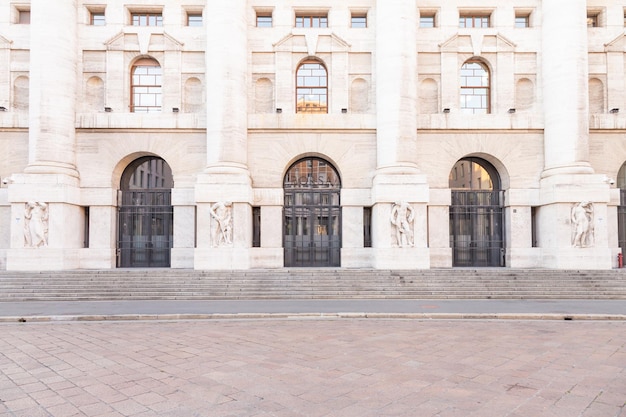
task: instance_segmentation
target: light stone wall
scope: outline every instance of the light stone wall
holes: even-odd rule
[[[41,44],[66,45],[62,34],[32,35],[30,25],[15,24],[18,1],[0,4],[0,107],[0,170],[0,217],[0,269],[29,269],[36,250],[41,269],[116,268],[117,195],[123,170],[134,160],[147,155],[164,158],[173,170],[174,244],[171,255],[172,268],[227,269],[282,267],[283,178],[290,165],[304,157],[317,156],[330,162],[341,175],[342,267],[407,268],[452,267],[449,232],[450,172],[456,161],[466,157],[482,158],[497,169],[505,194],[506,267],[609,268],[616,266],[618,191],[610,183],[626,160],[626,41],[622,2],[617,0],[531,0],[524,2],[488,2],[484,0],[348,0],[337,3],[321,0],[220,2],[164,0],[160,6],[149,0],[70,1],[62,9],[42,0],[23,0],[19,7],[44,8],[51,16],[75,6],[74,50],[63,52],[60,65],[46,66],[42,75],[31,66],[49,58]],[[295,71],[302,61],[313,56],[328,68],[329,114],[309,115],[295,113]],[[130,67],[141,57],[155,58],[163,68],[163,106],[160,114],[130,113]],[[490,70],[490,115],[462,115],[459,102],[459,68],[470,58],[479,58]],[[27,201],[51,202],[50,248],[23,248],[23,204]],[[415,248],[393,248],[389,213],[394,202],[406,200],[416,209]],[[234,247],[212,248],[208,204],[228,200],[234,202]],[[571,248],[571,204],[591,200],[596,208],[594,248]],[[329,29],[294,28],[295,13],[328,13]],[[164,25],[155,29],[129,26],[130,12],[162,12]],[[459,29],[459,14],[490,14],[491,26],[486,29]],[[261,247],[252,249],[252,207],[261,207]],[[363,248],[363,207],[372,207],[372,248]],[[83,248],[83,207],[90,207],[90,247]],[[586,9],[600,16],[601,27],[587,29],[581,19]],[[367,14],[368,29],[350,28],[350,13]],[[90,11],[106,10],[106,26],[89,26]],[[272,13],[273,28],[255,28],[256,13]],[[205,27],[185,26],[187,13],[203,12]],[[419,15],[435,15],[436,28],[418,28]],[[514,28],[515,15],[529,15],[531,28]],[[53,119],[61,122],[52,131],[39,125]],[[39,96],[33,93],[32,85],[46,85]],[[44,80],[59,78],[66,84],[50,85]],[[535,246],[530,226],[536,224]]]

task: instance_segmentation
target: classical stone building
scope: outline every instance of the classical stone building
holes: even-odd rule
[[[620,189],[626,189],[626,2],[619,0],[240,0],[218,1],[196,0],[7,0],[0,3],[0,269],[29,270],[152,267],[227,269],[300,267],[435,268],[445,267],[570,268],[606,269],[615,267],[626,237]]]

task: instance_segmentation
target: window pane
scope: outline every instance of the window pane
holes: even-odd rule
[[[324,28],[328,27],[328,21],[327,16],[312,16],[300,15],[296,17],[296,27],[311,28],[311,27],[316,28]]]
[[[103,12],[99,12],[97,13],[92,13],[91,16],[91,25],[98,26],[104,26],[106,23],[105,16]]]
[[[518,28],[525,28],[529,27],[529,16],[516,16],[515,21],[515,27]]]
[[[351,27],[354,28],[365,28],[367,27],[367,23],[366,18],[365,16],[352,16],[351,21]]]
[[[460,104],[463,113],[478,114],[485,114],[489,112],[489,74],[486,67],[477,62],[468,62],[462,66],[460,73],[461,77]]]
[[[489,28],[489,16],[461,16],[459,22],[459,27],[464,28]]]
[[[18,22],[20,24],[30,24],[30,11],[19,11]]]
[[[132,26],[162,26],[162,15],[159,13],[137,13],[131,15]]]
[[[435,27],[434,20],[434,16],[421,16],[420,19],[420,27],[423,28],[433,28]]]
[[[187,25],[193,27],[201,27],[203,23],[202,15],[200,14],[188,14]]]
[[[162,71],[160,66],[156,65],[140,65],[133,68],[132,84],[132,94],[133,100],[132,107],[132,111],[139,112],[160,111],[162,98],[161,75]]]
[[[319,63],[304,63],[299,67],[296,78],[297,86],[297,96],[296,98],[297,112],[314,113],[327,113],[327,73],[325,68]]]
[[[272,16],[270,15],[268,16],[257,16],[257,27],[272,27]]]
[[[588,15],[587,18],[587,26],[590,27],[598,27],[598,15]]]

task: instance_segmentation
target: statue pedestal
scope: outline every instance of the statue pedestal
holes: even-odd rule
[[[55,270],[80,268],[80,251],[85,245],[85,210],[80,205],[80,191],[77,177],[61,173],[33,173],[29,174],[16,174],[12,176],[13,181],[8,190],[8,200],[11,205],[11,244],[7,254],[7,270]]]
[[[250,269],[250,250],[246,248],[222,247],[215,248],[196,248],[194,252],[194,269],[199,270],[225,270]]]
[[[540,195],[541,205],[536,209],[537,239],[537,246],[541,251],[541,267],[564,269],[607,269],[612,267],[612,251],[609,247],[608,219],[609,215],[608,207],[611,200],[611,190],[603,175],[585,174],[560,174],[541,179]]]
[[[589,248],[545,248],[541,249],[543,262],[542,267],[546,268],[561,269],[581,269],[586,270],[611,269],[613,265],[612,258],[612,251],[608,248],[599,248],[595,247]]]
[[[373,267],[377,269],[426,269],[430,268],[430,252],[428,248],[417,248],[412,247],[408,248],[376,248],[374,263]]]

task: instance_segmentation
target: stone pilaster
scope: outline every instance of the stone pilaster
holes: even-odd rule
[[[45,0],[31,0],[29,130],[29,153],[28,164],[23,173],[13,175],[8,194],[11,205],[11,247],[7,256],[7,269],[22,270],[71,269],[80,267],[79,249],[83,247],[85,210],[80,207],[79,174],[76,169],[75,128],[77,73],[77,6],[75,0],[52,2]],[[62,21],[62,31],[58,25]]]
[[[544,169],[540,183],[540,206],[536,211],[538,245],[541,249],[542,266],[553,268],[573,268],[598,269],[611,267],[611,251],[608,246],[607,215],[607,205],[610,200],[609,186],[604,180],[604,176],[595,174],[589,162],[588,48],[585,0],[551,0],[542,2],[542,63],[544,128]],[[574,237],[581,227],[574,210],[582,203],[588,209],[588,225],[584,227],[591,238],[582,245]]]
[[[252,218],[250,202],[252,198],[251,180],[247,165],[247,90],[249,86],[247,76],[248,60],[246,2],[241,0],[223,2],[206,2],[210,12],[205,14],[206,46],[205,57],[206,61],[207,127],[207,166],[198,179],[196,186],[196,195],[198,226],[195,259],[195,268],[200,269],[248,268]],[[209,208],[219,202],[232,204],[232,243],[221,242],[217,248],[210,238],[212,221]]]
[[[425,176],[420,173],[415,162],[417,158],[417,49],[416,45],[418,24],[416,3],[404,0],[377,0],[376,5],[376,57],[377,155],[377,171],[373,181],[372,197],[374,201],[372,225],[373,246],[377,248],[375,267],[383,268],[392,266],[428,268],[429,262],[426,234],[427,227],[426,210],[428,191]],[[390,213],[394,204],[400,202],[410,203],[417,215],[414,221],[415,242],[413,247],[392,247]]]

